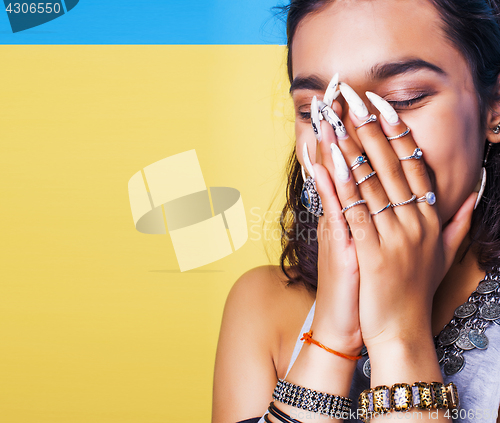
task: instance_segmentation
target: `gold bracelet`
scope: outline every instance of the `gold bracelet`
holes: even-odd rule
[[[359,396],[358,402],[361,419],[366,422],[376,414],[383,414],[392,411],[400,412],[407,411],[413,407],[420,409],[457,409],[459,406],[459,400],[458,391],[455,384],[451,382],[446,387],[443,383],[437,382],[433,382],[429,384],[424,382],[416,382],[411,386],[405,383],[401,383],[395,384],[390,388],[384,385],[365,390]]]

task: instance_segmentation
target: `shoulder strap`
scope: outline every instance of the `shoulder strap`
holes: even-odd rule
[[[300,340],[304,332],[308,332],[312,323],[314,315],[315,306],[316,300],[312,306],[310,310],[302,327],[301,331],[298,336],[296,344],[293,351],[289,366],[285,375],[285,379],[288,374],[296,359],[300,351],[303,344]],[[266,411],[259,421],[258,423],[265,423],[264,415],[268,414],[267,409]]]
[[[315,300],[308,314],[300,332],[297,339],[287,371],[285,375],[285,379],[288,374],[302,348],[303,342],[299,340],[302,336],[302,334],[309,331],[313,320],[315,308],[316,301]]]

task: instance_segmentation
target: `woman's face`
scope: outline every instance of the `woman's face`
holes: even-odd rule
[[[314,95],[321,99],[328,83],[335,73],[339,72],[341,80],[350,85],[364,101],[371,113],[378,114],[366,97],[364,91],[372,91],[389,101],[412,131],[416,143],[422,149],[437,199],[437,206],[443,223],[449,220],[473,190],[479,180],[485,136],[480,127],[479,106],[470,70],[464,58],[446,38],[438,12],[428,0],[390,0],[362,1],[336,0],[320,12],[306,16],[299,25],[293,40],[292,53],[293,79],[305,78],[306,83],[298,85],[292,92],[296,115],[297,157],[303,166],[302,145],[307,141],[312,162],[322,163],[310,122],[310,103]],[[343,106],[343,120],[350,134],[355,136],[353,126],[347,114],[347,106],[341,96],[337,99]],[[404,63],[419,61],[419,66],[407,67]],[[420,196],[425,193],[414,193]]]

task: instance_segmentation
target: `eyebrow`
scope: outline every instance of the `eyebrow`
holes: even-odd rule
[[[316,90],[320,91],[326,89],[328,85],[328,82],[316,75],[313,75],[305,77],[297,76],[292,82],[289,91],[292,95],[295,90]]]
[[[411,59],[403,61],[386,63],[374,65],[368,72],[369,78],[373,80],[383,80],[392,77],[408,73],[415,72],[426,69],[434,72],[440,75],[448,75],[443,69],[436,65],[421,59]],[[327,81],[317,75],[313,75],[305,77],[298,76],[293,80],[289,90],[290,94],[297,90],[312,90],[321,91],[325,90],[328,85]]]
[[[436,65],[421,59],[410,59],[410,60],[380,64],[373,66],[368,73],[370,78],[376,80],[386,79],[395,76],[427,69],[441,75],[446,75],[445,71]]]

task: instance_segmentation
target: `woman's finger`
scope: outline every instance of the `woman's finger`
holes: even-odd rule
[[[337,241],[344,240],[344,242],[340,243],[343,249],[348,242],[349,236],[347,225],[342,215],[340,203],[336,194],[334,186],[328,171],[324,166],[317,163],[313,165],[309,156],[307,143],[303,143],[303,158],[307,171],[314,181],[319,196],[321,200],[323,211],[323,215],[318,218],[318,242],[322,243],[328,235],[333,235]]]
[[[337,196],[342,208],[349,208],[344,212],[344,216],[351,230],[351,234],[355,241],[364,240],[367,246],[379,243],[379,235],[373,221],[370,217],[368,205],[368,202],[362,198],[354,178],[340,149],[338,148],[336,136],[331,126],[326,122],[322,122],[322,126],[323,140],[319,146],[323,160],[324,167],[328,170],[330,177],[334,184]],[[360,251],[362,255],[363,245]]]
[[[381,127],[399,160],[407,182],[413,194],[420,198],[425,197],[426,194],[432,191],[432,186],[428,172],[425,163],[425,152],[418,148],[410,129],[400,118],[396,112],[388,102],[380,97],[373,93],[367,92],[366,94],[369,99],[381,113],[380,122]],[[415,202],[421,205],[420,210],[424,215],[428,213],[437,213],[437,211],[425,204],[426,201]]]
[[[376,118],[370,114],[366,106],[362,100],[352,88],[343,82],[340,85],[340,89],[349,106],[352,119],[356,129],[356,134],[360,141],[367,155],[370,159],[370,163],[375,171],[391,203],[403,205],[407,207],[398,207],[397,215],[406,219],[410,217],[415,217],[417,213],[417,209],[412,200],[413,194],[407,182],[398,157],[388,141],[386,136]],[[396,113],[396,119],[399,120]]]
[[[329,163],[328,156],[331,156],[332,152],[329,147],[332,142],[338,143],[345,160],[354,175],[355,182],[352,186],[355,194],[365,200],[369,212],[365,216],[361,216],[363,209],[357,210],[356,222],[365,220],[370,221],[374,224],[375,229],[390,230],[394,224],[394,215],[389,205],[390,203],[382,185],[370,165],[362,154],[358,145],[350,136],[345,129],[336,131],[337,138],[332,130],[326,126],[321,132],[325,132],[325,141],[320,144],[320,153],[324,162]],[[336,128],[343,124],[335,111],[325,106],[322,109],[326,122],[334,122],[330,125]],[[350,204],[345,202],[342,195],[338,194],[344,207]],[[346,192],[347,198],[352,198],[352,193]],[[331,133],[330,138],[326,139],[326,133]],[[334,106],[340,108],[340,104],[334,102]],[[354,189],[357,185],[358,190]]]
[[[389,203],[389,199],[376,173],[372,168],[367,157],[363,154],[358,146],[350,136],[338,140],[338,145],[353,175],[357,187],[362,198],[366,200],[371,215],[367,217],[372,220],[377,230],[390,230],[394,222],[394,215],[390,207],[386,208]]]

